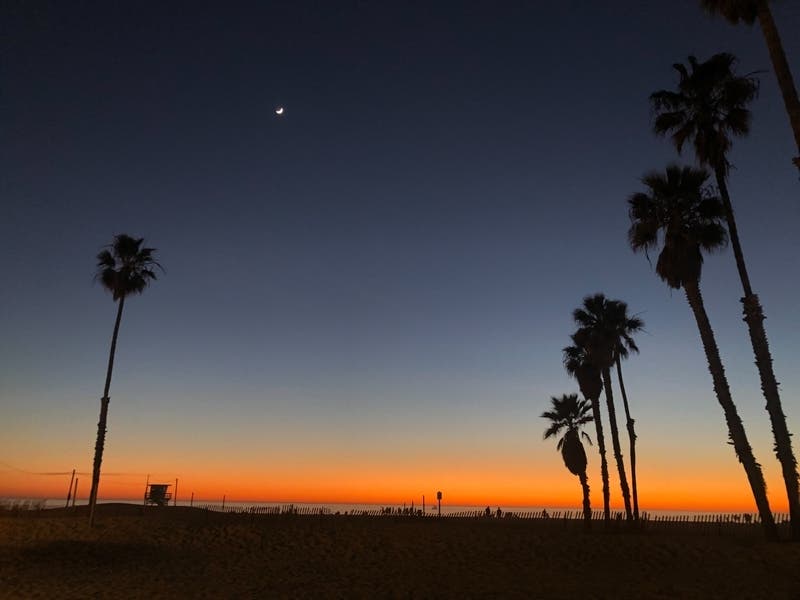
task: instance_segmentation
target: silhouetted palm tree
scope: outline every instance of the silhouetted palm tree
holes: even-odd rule
[[[638,493],[636,463],[636,444],[635,421],[631,416],[630,409],[622,372],[621,361],[629,356],[630,352],[638,353],[639,350],[631,335],[642,330],[644,326],[643,321],[637,317],[630,317],[627,313],[627,304],[622,301],[608,301],[610,312],[609,324],[616,333],[617,342],[614,349],[614,357],[626,418],[626,428],[628,433],[630,449],[631,475],[631,487],[633,503],[633,512],[634,520],[639,520]]]
[[[573,338],[577,345],[585,348],[591,361],[601,372],[604,388],[612,440],[612,445],[618,470],[622,495],[627,520],[633,519],[629,487],[619,439],[619,434],[614,403],[610,370],[615,361],[615,357],[618,341],[614,319],[618,312],[612,301],[608,301],[602,293],[584,298],[582,307],[573,311],[573,318],[579,328]]]
[[[551,422],[544,434],[544,439],[557,436],[565,429],[564,435],[558,440],[557,449],[561,452],[565,465],[570,472],[578,476],[583,490],[583,507],[585,524],[589,527],[591,520],[590,492],[586,470],[587,466],[587,457],[580,438],[584,437],[591,445],[591,440],[585,432],[581,431],[581,427],[587,423],[592,421],[592,417],[589,413],[591,409],[589,402],[579,399],[577,394],[570,394],[551,398],[551,410],[542,413],[541,418],[547,419]]]
[[[660,248],[655,273],[673,289],[683,289],[696,320],[718,400],[723,409],[731,441],[737,456],[745,471],[768,539],[777,541],[777,531],[766,493],[766,487],[761,468],[754,456],[742,422],[732,398],[713,332],[705,310],[700,287],[703,253],[718,250],[725,246],[727,238],[722,222],[724,209],[718,197],[704,188],[708,178],[706,170],[670,165],[665,173],[653,172],[642,178],[648,192],[634,193],[628,200],[631,225],[628,236],[631,248],[636,252]]]
[[[143,238],[133,238],[125,234],[119,234],[114,237],[113,242],[97,255],[97,268],[96,277],[107,291],[112,293],[113,300],[118,303],[118,308],[112,338],[98,426],[93,465],[92,483],[89,502],[90,526],[94,521],[94,511],[96,504],[101,465],[104,448],[109,402],[109,393],[118,334],[126,296],[142,293],[152,280],[156,280],[155,267],[161,268],[153,256],[154,248],[142,248]]]
[[[701,4],[708,13],[721,15],[734,25],[741,21],[751,26],[758,19],[770,56],[778,83],[789,118],[796,145],[800,154],[800,102],[779,33],[767,0],[701,0]],[[800,170],[800,156],[793,158],[794,165]]]
[[[733,73],[734,57],[725,53],[713,55],[707,62],[698,63],[694,57],[689,57],[690,71],[682,64],[674,65],[680,76],[677,92],[663,90],[652,94],[651,100],[656,113],[654,130],[661,135],[670,133],[679,153],[685,142],[692,142],[699,163],[712,167],[721,197],[737,267],[744,293],[744,319],[747,324],[775,441],[775,451],[780,463],[787,493],[792,525],[792,538],[800,541],[800,484],[798,480],[797,464],[791,444],[791,438],[783,411],[763,321],[765,317],[757,295],[752,291],[726,183],[729,165],[726,155],[732,144],[731,135],[742,136],[749,132],[750,112],[746,106],[757,94],[758,84],[752,77],[740,77]]]
[[[576,378],[582,394],[591,404],[593,419],[595,424],[597,444],[600,457],[603,492],[603,512],[605,521],[610,521],[610,496],[608,467],[599,400],[603,387],[600,371],[591,362],[585,348],[576,344],[573,336],[574,345],[563,348],[563,364],[568,374]]]

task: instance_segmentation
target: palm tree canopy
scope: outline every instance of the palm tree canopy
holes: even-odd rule
[[[727,154],[732,145],[731,136],[744,136],[750,131],[751,113],[747,106],[757,96],[759,87],[758,80],[751,75],[738,76],[734,73],[735,57],[727,52],[714,55],[705,62],[698,62],[694,56],[688,56],[689,68],[681,63],[672,65],[679,75],[677,91],[661,90],[651,94],[650,99],[655,115],[654,130],[657,135],[670,135],[677,150],[680,154],[686,142],[692,143],[698,160],[701,165],[728,170]]]
[[[701,6],[710,14],[718,14],[722,16],[732,24],[738,24],[740,21],[751,26],[757,18],[758,9],[756,0],[700,0]]]
[[[145,238],[134,238],[125,234],[119,234],[114,237],[113,242],[97,255],[97,266],[96,279],[100,281],[105,289],[111,292],[115,301],[134,293],[142,293],[152,280],[157,280],[155,268],[163,269],[153,256],[155,248],[142,247]]]
[[[643,329],[644,323],[640,318],[628,316],[626,303],[619,300],[609,300],[601,293],[584,297],[582,306],[573,311],[573,318],[579,328],[572,338],[575,344],[586,349],[595,366],[601,369],[613,363],[617,357],[626,358],[630,352],[639,352],[638,348],[631,335]]]
[[[542,413],[541,418],[548,419],[552,422],[544,434],[544,439],[548,439],[559,435],[562,430],[578,432],[582,426],[594,420],[591,414],[591,404],[584,399],[580,399],[577,394],[565,394],[560,397],[551,397],[551,409]],[[558,440],[557,449],[560,450],[564,442],[564,436]],[[582,433],[585,438],[590,441],[588,434]]]
[[[699,282],[703,261],[703,251],[710,252],[723,248],[727,242],[727,233],[723,225],[724,211],[721,200],[705,184],[709,175],[707,171],[687,166],[669,165],[664,173],[650,172],[642,180],[649,191],[635,193],[628,200],[631,225],[628,234],[630,245],[634,252],[650,250],[662,246],[656,266],[656,273],[672,288],[679,289],[687,282]]]
[[[598,398],[602,391],[602,382],[600,370],[592,363],[586,349],[577,343],[573,334],[572,339],[574,345],[565,347],[562,351],[562,362],[568,374],[576,379],[582,394],[589,399]]]
[[[586,453],[577,431],[568,431],[564,436],[561,451],[563,461],[568,470],[575,475],[580,475],[586,472],[588,462]]]
[[[578,475],[585,472],[587,463],[586,453],[579,438],[584,437],[591,445],[591,439],[586,433],[581,431],[581,426],[593,421],[590,403],[583,399],[579,399],[577,394],[565,394],[560,397],[551,397],[551,409],[542,413],[541,418],[547,419],[551,422],[544,434],[544,439],[558,436],[565,429],[564,435],[558,440],[557,450],[561,452],[565,464],[572,474]]]

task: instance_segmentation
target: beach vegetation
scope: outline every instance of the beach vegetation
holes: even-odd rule
[[[578,327],[573,338],[577,345],[585,348],[590,360],[601,372],[608,414],[613,451],[618,471],[621,491],[627,520],[633,520],[630,492],[620,441],[612,388],[611,368],[614,364],[618,345],[618,320],[620,313],[619,301],[607,299],[604,294],[600,293],[584,297],[582,306],[573,311],[573,319]]]
[[[769,504],[761,466],[756,460],[746,434],[744,426],[732,397],[713,331],[705,309],[700,285],[704,253],[720,250],[727,245],[727,235],[724,225],[724,209],[721,199],[706,186],[709,175],[706,170],[687,166],[669,165],[664,172],[653,171],[644,176],[643,181],[647,191],[634,193],[628,200],[631,225],[627,235],[633,252],[647,252],[658,249],[655,273],[673,289],[683,289],[697,324],[717,398],[723,410],[728,429],[730,441],[740,462],[743,466],[755,500],[767,538],[777,541],[777,529]]]
[[[718,53],[702,63],[692,56],[688,58],[689,65],[679,64],[673,66],[680,76],[676,90],[661,90],[652,94],[650,99],[655,113],[654,130],[658,135],[670,135],[679,154],[687,143],[692,145],[698,163],[713,170],[743,292],[742,298],[744,319],[747,325],[775,442],[775,452],[781,465],[792,521],[792,538],[800,541],[800,485],[798,481],[797,463],[791,444],[791,437],[783,410],[764,325],[765,317],[758,295],[753,292],[742,249],[727,183],[731,165],[727,157],[733,143],[733,138],[747,135],[750,129],[751,113],[748,107],[759,91],[758,81],[751,75],[738,76],[734,70],[737,58],[727,53]]]
[[[156,277],[156,269],[161,269],[161,265],[154,258],[155,249],[142,246],[145,238],[134,238],[126,234],[115,235],[113,242],[97,255],[97,265],[96,278],[117,304],[117,312],[111,340],[106,376],[100,410],[94,456],[91,488],[89,500],[89,523],[93,525],[107,425],[110,387],[117,341],[126,297],[136,294],[141,294]]]
[[[799,155],[792,160],[795,165],[800,170],[800,102],[780,35],[771,10],[769,0],[700,0],[701,5],[708,13],[721,16],[734,25],[741,23],[752,25],[757,20],[763,34],[790,123]]]
[[[604,434],[601,415],[600,398],[603,387],[600,371],[591,361],[585,348],[577,343],[573,334],[572,339],[573,345],[565,347],[562,351],[563,364],[568,374],[576,379],[582,395],[591,405],[592,415],[595,426],[595,432],[600,459],[603,499],[603,518],[607,523],[610,519],[610,498],[609,477]]]
[[[593,420],[591,413],[591,403],[585,399],[579,399],[577,394],[565,394],[560,397],[551,397],[551,408],[541,414],[541,418],[547,419],[550,423],[544,434],[544,440],[561,435],[557,443],[557,450],[560,451],[565,465],[570,472],[578,477],[582,487],[584,519],[587,528],[591,522],[590,488],[588,484],[587,467],[587,456],[580,438],[585,438],[590,445],[592,440],[581,428]]]

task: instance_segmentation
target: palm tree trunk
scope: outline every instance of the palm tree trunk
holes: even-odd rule
[[[626,418],[626,426],[629,438],[631,470],[631,483],[633,503],[633,514],[634,520],[639,521],[639,516],[638,495],[636,469],[636,435],[634,425],[635,421],[631,418],[628,401],[623,379],[620,359],[617,356],[616,363],[617,372]]]
[[[737,457],[742,464],[746,474],[759,512],[766,537],[770,541],[777,541],[778,537],[776,525],[769,504],[766,492],[766,486],[760,464],[755,459],[742,422],[732,398],[713,332],[705,310],[698,282],[684,282],[684,288],[687,300],[694,314],[702,341],[717,398],[723,409],[731,441],[734,447]]]
[[[591,526],[592,513],[590,501],[590,489],[588,483],[588,479],[585,471],[584,471],[578,475],[583,491],[583,507],[585,528],[590,530]]]
[[[726,180],[727,167],[724,165],[718,165],[714,168],[716,181],[724,207],[726,219],[731,245],[733,249],[736,265],[743,288],[745,298],[753,295],[747,270],[738,234],[738,231],[728,190]]]
[[[757,0],[758,19],[764,36],[789,118],[799,155],[793,159],[793,163],[800,171],[800,102],[780,37],[767,0]]]
[[[745,319],[748,325],[752,345],[761,381],[761,388],[766,401],[766,409],[769,415],[775,444],[775,453],[780,463],[788,499],[791,525],[791,539],[800,542],[800,486],[798,479],[797,462],[792,448],[791,437],[783,410],[772,365],[772,360],[763,324],[764,316],[757,295],[753,295],[743,299]]]
[[[95,448],[91,488],[89,502],[89,526],[93,526],[99,483],[101,466],[105,440],[108,410],[109,400],[109,393],[118,334],[123,310],[125,298],[123,295],[119,300],[118,309],[112,337],[103,396],[101,400],[101,406]]]
[[[757,295],[752,290],[739,240],[732,208],[724,176],[722,169],[715,169],[716,177],[725,209],[731,241],[744,292],[742,300],[744,319],[746,323],[760,378],[762,392],[766,401],[766,409],[769,415],[774,439],[776,455],[781,465],[788,501],[791,523],[792,539],[800,542],[800,485],[798,478],[797,462],[792,448],[791,437],[783,410],[777,383],[773,368],[771,355],[763,322],[765,317]]]
[[[612,438],[612,445],[618,469],[619,476],[622,495],[626,513],[626,517],[629,521],[633,519],[631,507],[630,495],[624,463],[622,455],[617,424],[612,392],[610,370],[608,367],[603,367],[602,373]]]
[[[605,443],[600,409],[599,396],[590,399],[592,407],[593,419],[595,424],[598,449],[600,455],[602,486],[603,486],[604,518],[605,523],[610,521],[610,500],[609,477]]]

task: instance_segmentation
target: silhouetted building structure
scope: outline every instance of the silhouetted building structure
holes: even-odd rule
[[[153,483],[148,485],[145,494],[145,503],[160,506],[166,506],[173,495],[168,490],[171,484],[159,484]]]

